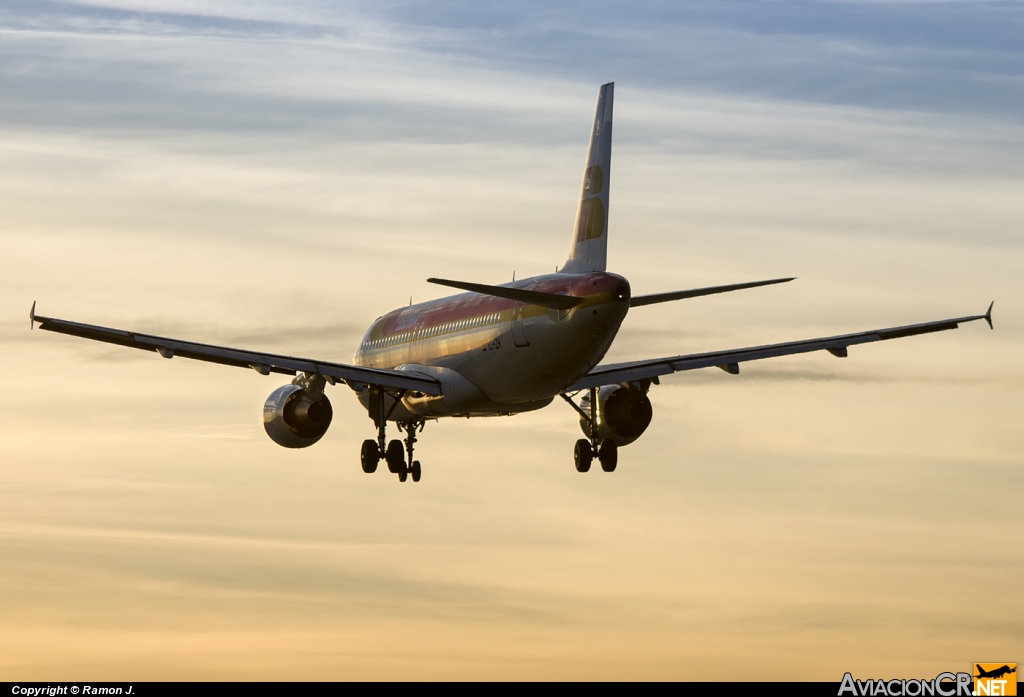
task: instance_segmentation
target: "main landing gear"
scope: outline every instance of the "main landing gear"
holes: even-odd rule
[[[383,455],[378,441],[368,439],[363,442],[361,452],[361,462],[363,471],[368,474],[376,472],[380,459],[385,460],[389,472],[398,475],[399,481],[404,482],[411,476],[413,482],[419,482],[422,475],[422,470],[420,462],[414,459],[414,445],[417,440],[416,434],[424,429],[425,420],[411,420],[397,423],[399,430],[405,432],[404,447],[402,440],[394,439],[388,443]],[[380,428],[380,441],[384,442],[383,428]]]
[[[425,425],[425,420],[421,419],[396,422],[398,429],[405,432],[404,445],[402,441],[396,439],[387,444],[385,427],[387,420],[394,408],[385,413],[384,408],[383,389],[371,387],[370,412],[378,431],[377,440],[368,439],[363,442],[361,450],[361,464],[364,472],[370,474],[376,471],[380,460],[384,459],[390,472],[398,475],[399,481],[404,482],[411,476],[414,482],[420,482],[422,471],[420,462],[414,459],[414,446],[417,440],[416,434],[422,431]],[[395,406],[401,398],[401,392],[394,402]]]
[[[617,465],[617,445],[612,439],[599,439],[598,434],[597,409],[598,410],[597,388],[590,388],[589,403],[589,409],[585,411],[573,401],[571,397],[564,393],[560,394],[583,418],[588,425],[589,439],[580,439],[576,441],[574,452],[575,468],[581,473],[589,471],[595,455],[600,463],[602,470],[606,472],[614,472]]]
[[[608,472],[615,471],[617,464],[617,446],[614,441],[607,439],[601,440],[599,446],[595,449],[591,442],[586,439],[578,439],[575,444],[574,455],[575,465],[578,472],[589,472],[595,452],[603,471]]]

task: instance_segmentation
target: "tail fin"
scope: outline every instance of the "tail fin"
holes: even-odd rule
[[[600,86],[595,117],[587,157],[583,182],[568,259],[559,271],[571,273],[594,271],[604,271],[606,267],[608,214],[614,82]]]

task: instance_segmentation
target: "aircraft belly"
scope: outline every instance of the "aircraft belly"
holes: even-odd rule
[[[415,393],[407,394],[403,400],[404,408],[415,415],[423,417],[461,416],[483,416],[506,415],[544,407],[552,401],[551,395],[545,398],[512,404],[500,404],[491,399],[470,381],[456,371],[448,367],[416,365],[407,367],[410,371],[434,376],[442,384],[442,396],[432,396]]]

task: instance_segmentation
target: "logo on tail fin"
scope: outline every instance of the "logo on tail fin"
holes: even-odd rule
[[[598,238],[604,233],[606,218],[603,205],[600,199],[596,197],[583,202],[580,208],[577,229],[576,242]]]

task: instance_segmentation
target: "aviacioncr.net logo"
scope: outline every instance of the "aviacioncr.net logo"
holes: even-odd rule
[[[987,697],[991,696],[1006,697],[1014,697],[1017,693],[1017,663],[974,663],[974,672],[975,688],[973,693],[974,697]]]
[[[837,696],[851,695],[855,697],[974,697],[971,687],[971,673],[962,672],[958,673],[944,672],[930,680],[918,679],[894,679],[886,681],[880,679],[863,681],[854,679],[850,672],[844,674]]]

